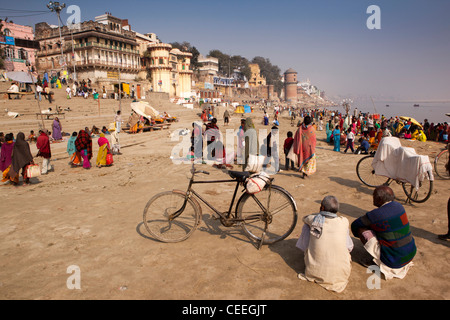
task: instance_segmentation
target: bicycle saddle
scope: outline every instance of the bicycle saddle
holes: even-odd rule
[[[235,179],[240,182],[245,182],[246,179],[250,176],[250,172],[244,171],[228,171],[228,175],[229,174],[231,178]]]

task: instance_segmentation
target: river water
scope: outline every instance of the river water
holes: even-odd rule
[[[431,123],[441,123],[445,122],[450,123],[450,117],[445,115],[446,113],[450,113],[450,102],[426,102],[420,103],[418,101],[419,107],[414,107],[414,102],[377,101],[373,102],[369,100],[370,101],[355,101],[352,105],[352,113],[354,107],[357,107],[359,111],[364,112],[375,113],[386,116],[386,117],[405,116],[411,117],[422,123],[426,118]]]

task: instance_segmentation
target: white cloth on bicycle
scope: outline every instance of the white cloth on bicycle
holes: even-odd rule
[[[388,177],[397,180],[410,183],[412,185],[417,189],[419,188],[419,183],[427,178],[434,180],[432,172],[432,165],[428,156],[418,155],[414,148],[402,147],[399,139],[395,137],[384,137],[380,142],[372,163],[372,167],[375,169],[375,174]]]

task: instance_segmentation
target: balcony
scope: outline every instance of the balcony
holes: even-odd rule
[[[79,49],[89,47],[94,47],[107,49],[114,50],[122,52],[135,54],[139,54],[139,52],[140,51],[127,48],[125,48],[118,46],[108,45],[100,43],[94,42],[89,42],[85,43],[81,43],[74,45],[74,49]]]
[[[107,61],[99,59],[88,59],[86,60],[80,61],[76,61],[75,66],[78,68],[92,68],[94,67],[99,69],[103,69],[118,70],[119,68],[123,71],[134,72],[138,72],[142,69],[139,65],[128,62],[127,63],[123,62],[122,63],[111,61]],[[73,62],[68,64],[73,66]]]

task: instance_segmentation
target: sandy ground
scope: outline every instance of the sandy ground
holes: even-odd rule
[[[275,183],[289,191],[297,201],[299,221],[294,231],[286,240],[259,250],[238,228],[226,228],[217,220],[211,219],[212,213],[203,205],[203,220],[192,237],[182,243],[166,244],[151,239],[142,224],[142,214],[147,201],[158,192],[187,187],[190,166],[173,164],[169,156],[177,141],[171,141],[169,133],[179,128],[189,128],[197,112],[173,105],[159,103],[159,111],[167,111],[180,119],[169,129],[132,135],[123,133],[121,139],[123,155],[116,156],[112,167],[87,170],[69,168],[65,142],[52,144],[54,171],[33,180],[31,186],[1,186],[0,219],[0,299],[137,299],[170,300],[250,299],[275,300],[331,299],[336,300],[383,299],[450,299],[450,277],[447,271],[450,257],[449,243],[437,239],[437,234],[445,233],[447,226],[446,205],[450,192],[450,182],[436,178],[432,197],[424,204],[405,204],[418,249],[413,268],[404,280],[381,280],[379,289],[369,289],[367,283],[371,274],[357,262],[367,256],[358,239],[354,238],[355,247],[352,253],[352,273],[346,290],[340,294],[329,292],[316,284],[299,280],[296,273],[304,271],[303,253],[295,247],[302,226],[301,217],[318,211],[321,199],[327,195],[335,195],[341,203],[340,214],[352,221],[372,209],[372,189],[364,186],[357,177],[355,167],[361,156],[334,152],[325,141],[325,131],[318,131],[317,173],[303,180],[297,172],[283,171],[275,176]],[[96,101],[80,99],[65,100],[61,91],[56,97],[56,105],[72,107],[62,121],[63,129],[69,132],[94,124],[105,125],[112,121],[118,101],[102,100],[100,117]],[[0,100],[0,107],[25,114],[14,120],[5,115],[0,116],[0,132],[39,130],[39,123],[34,114],[37,108],[37,102],[29,97],[19,101]],[[213,184],[196,188],[225,212],[234,186]],[[419,154],[429,155],[432,161],[443,145],[433,142],[401,142],[406,146],[413,146]],[[81,289],[69,289],[66,282],[72,274],[67,269],[74,265],[80,268]],[[210,179],[228,177],[220,170],[201,164],[202,169],[211,171]],[[233,116],[229,127],[223,127],[222,110],[219,117],[220,128],[239,128],[240,115]],[[280,128],[283,140],[287,131],[296,129],[282,116]],[[406,198],[400,185],[392,185],[398,201],[404,202]],[[262,115],[256,111],[252,116],[259,129]],[[129,100],[121,103],[125,114],[129,111]],[[49,107],[48,101],[41,101],[41,108]],[[97,154],[98,147],[94,138],[94,158]],[[36,147],[32,144],[32,152],[36,155]],[[45,121],[48,128],[52,121]]]

